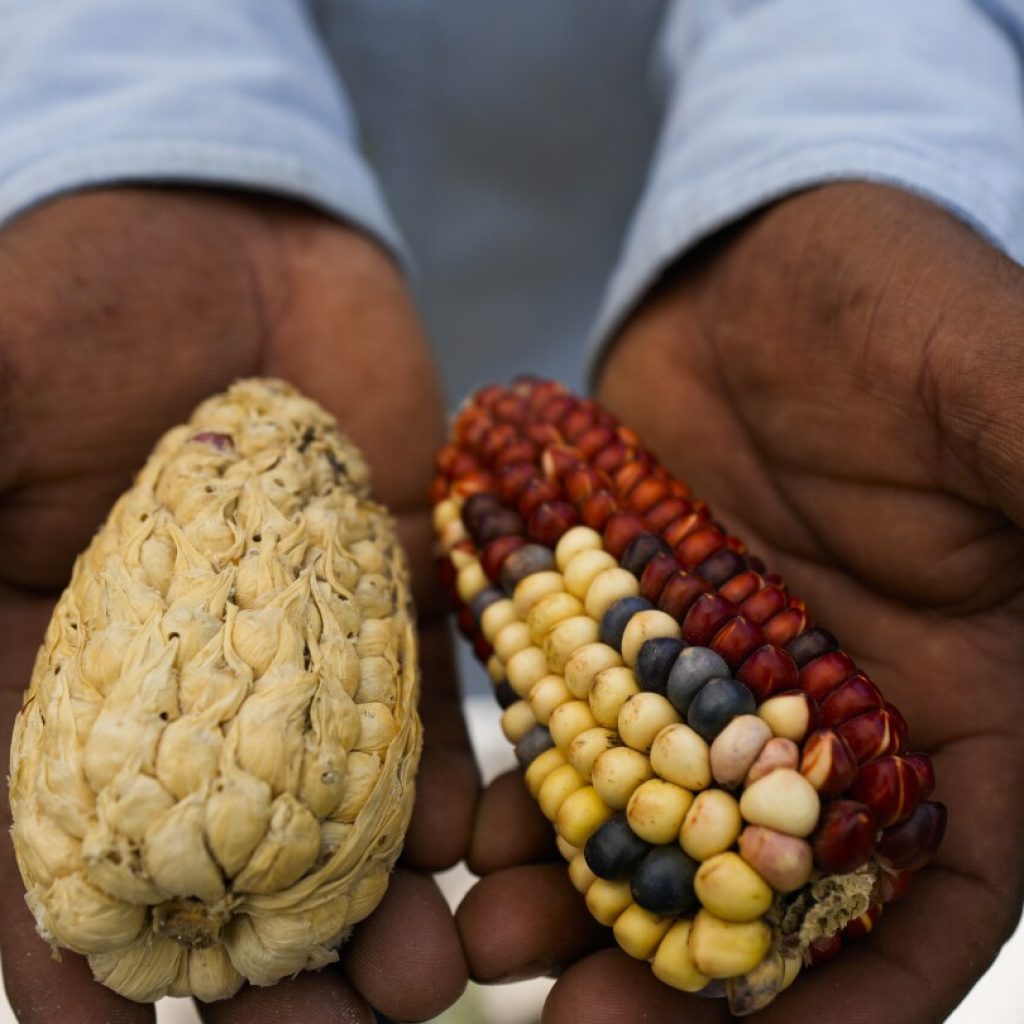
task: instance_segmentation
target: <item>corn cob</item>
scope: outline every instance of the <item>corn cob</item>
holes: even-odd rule
[[[80,559],[51,619],[15,729],[10,766],[14,848],[39,932],[51,945],[86,954],[96,978],[128,998],[147,1002],[167,994],[213,1000],[233,995],[245,981],[260,985],[335,961],[345,935],[380,902],[409,821],[420,741],[416,647],[405,560],[389,515],[370,498],[368,466],[325,411],[280,381],[244,381],[198,407],[190,423],[170,430]]]
[[[806,967],[836,954],[842,943],[865,933],[937,849],[946,825],[944,805],[929,800],[935,777],[927,756],[908,753],[907,723],[826,629],[813,623],[803,602],[713,519],[711,511],[642,447],[636,434],[590,400],[579,400],[557,384],[525,377],[507,388],[485,387],[456,416],[449,443],[438,453],[433,495],[439,571],[463,630],[493,679],[504,731],[524,769],[526,784],[553,825],[574,886],[628,954],[649,961],[657,978],[684,991],[727,995],[733,1014],[748,1015],[766,1005]]]

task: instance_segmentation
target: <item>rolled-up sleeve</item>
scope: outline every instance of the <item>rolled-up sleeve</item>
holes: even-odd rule
[[[1019,262],[1024,262],[1024,90],[1021,54],[1024,43],[1024,3],[1017,0],[719,0],[681,0],[668,12],[660,45],[658,74],[666,92],[666,111],[656,156],[590,345],[592,366],[615,328],[667,266],[704,237],[769,202],[812,185],[839,180],[867,180],[892,184],[926,196],[964,219]]]
[[[370,169],[359,150],[352,113],[333,69],[321,50],[303,2],[293,0],[0,0],[0,223],[60,192],[101,184],[131,182],[190,183],[258,190],[301,199],[364,228],[397,254],[401,252],[400,238]]]

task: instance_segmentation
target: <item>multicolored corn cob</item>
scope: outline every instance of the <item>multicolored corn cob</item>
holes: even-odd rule
[[[485,387],[463,407],[440,454],[432,494],[441,576],[464,632],[488,670],[527,785],[554,828],[573,883],[627,954],[648,961],[659,980],[684,991],[727,995],[734,1015],[755,1013],[789,985],[802,967],[821,962],[873,927],[884,905],[901,894],[941,841],[947,817],[943,805],[928,800],[936,780],[928,757],[908,751],[908,724],[828,631],[812,622],[805,606],[643,447],[636,434],[592,401],[577,398],[557,383],[523,377],[507,388]]]

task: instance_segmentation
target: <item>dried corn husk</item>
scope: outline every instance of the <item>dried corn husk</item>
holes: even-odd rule
[[[418,682],[414,628],[406,566],[391,518],[370,499],[368,466],[323,410],[281,382],[250,380],[199,406],[189,423],[169,431],[74,568],[71,582],[55,608],[15,730],[10,764],[15,850],[39,932],[50,944],[86,954],[98,979],[131,1000],[150,1001],[169,993],[213,1000],[231,996],[246,980],[261,985],[332,962],[352,925],[379,903],[409,821],[421,735],[416,709]]]

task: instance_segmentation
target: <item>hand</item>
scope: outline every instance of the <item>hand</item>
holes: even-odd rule
[[[1024,777],[1024,599],[1024,440],[1019,417],[1024,394],[1024,274],[957,221],[922,200],[883,187],[851,184],[826,187],[788,199],[713,241],[675,267],[624,328],[601,370],[599,397],[713,508],[718,517],[806,599],[812,617],[830,628],[911,723],[911,747],[931,753],[939,781],[935,797],[948,805],[949,828],[940,852],[902,900],[888,907],[869,940],[848,945],[839,959],[804,976],[756,1019],[787,1024],[940,1021],[983,973],[1020,918],[1024,872],[1024,804],[1019,797]],[[618,950],[596,948],[579,899],[570,925],[564,869],[536,863],[550,853],[550,837],[527,801],[517,797],[499,836],[477,829],[470,862],[486,875],[457,913],[474,976],[496,977],[540,960],[565,970],[546,1003],[544,1022],[647,1020],[725,1021],[725,1005],[673,992]],[[490,791],[481,799],[480,823],[499,815],[498,796]],[[525,836],[528,821],[534,838],[502,851],[497,842],[513,831]]]
[[[199,1009],[207,1021],[373,1021],[370,1005],[397,1019],[423,1019],[438,1013],[461,993],[467,970],[449,911],[428,872],[449,866],[464,856],[478,783],[462,720],[446,629],[434,591],[426,494],[444,413],[432,366],[402,282],[387,257],[368,239],[325,217],[284,202],[195,191],[124,189],[63,198],[23,217],[0,233],[0,630],[4,638],[0,696],[0,743],[8,750],[12,723],[55,597],[68,578],[73,561],[163,431],[186,418],[197,402],[244,375],[284,376],[327,407],[370,459],[377,496],[395,512],[413,567],[420,614],[426,739],[416,806],[402,861],[384,902],[343,948],[341,965]],[[132,1004],[94,982],[84,959],[67,953],[58,965],[34,930],[8,840],[6,798],[0,864],[0,942],[7,993],[20,1021],[152,1021],[153,1008]]]

